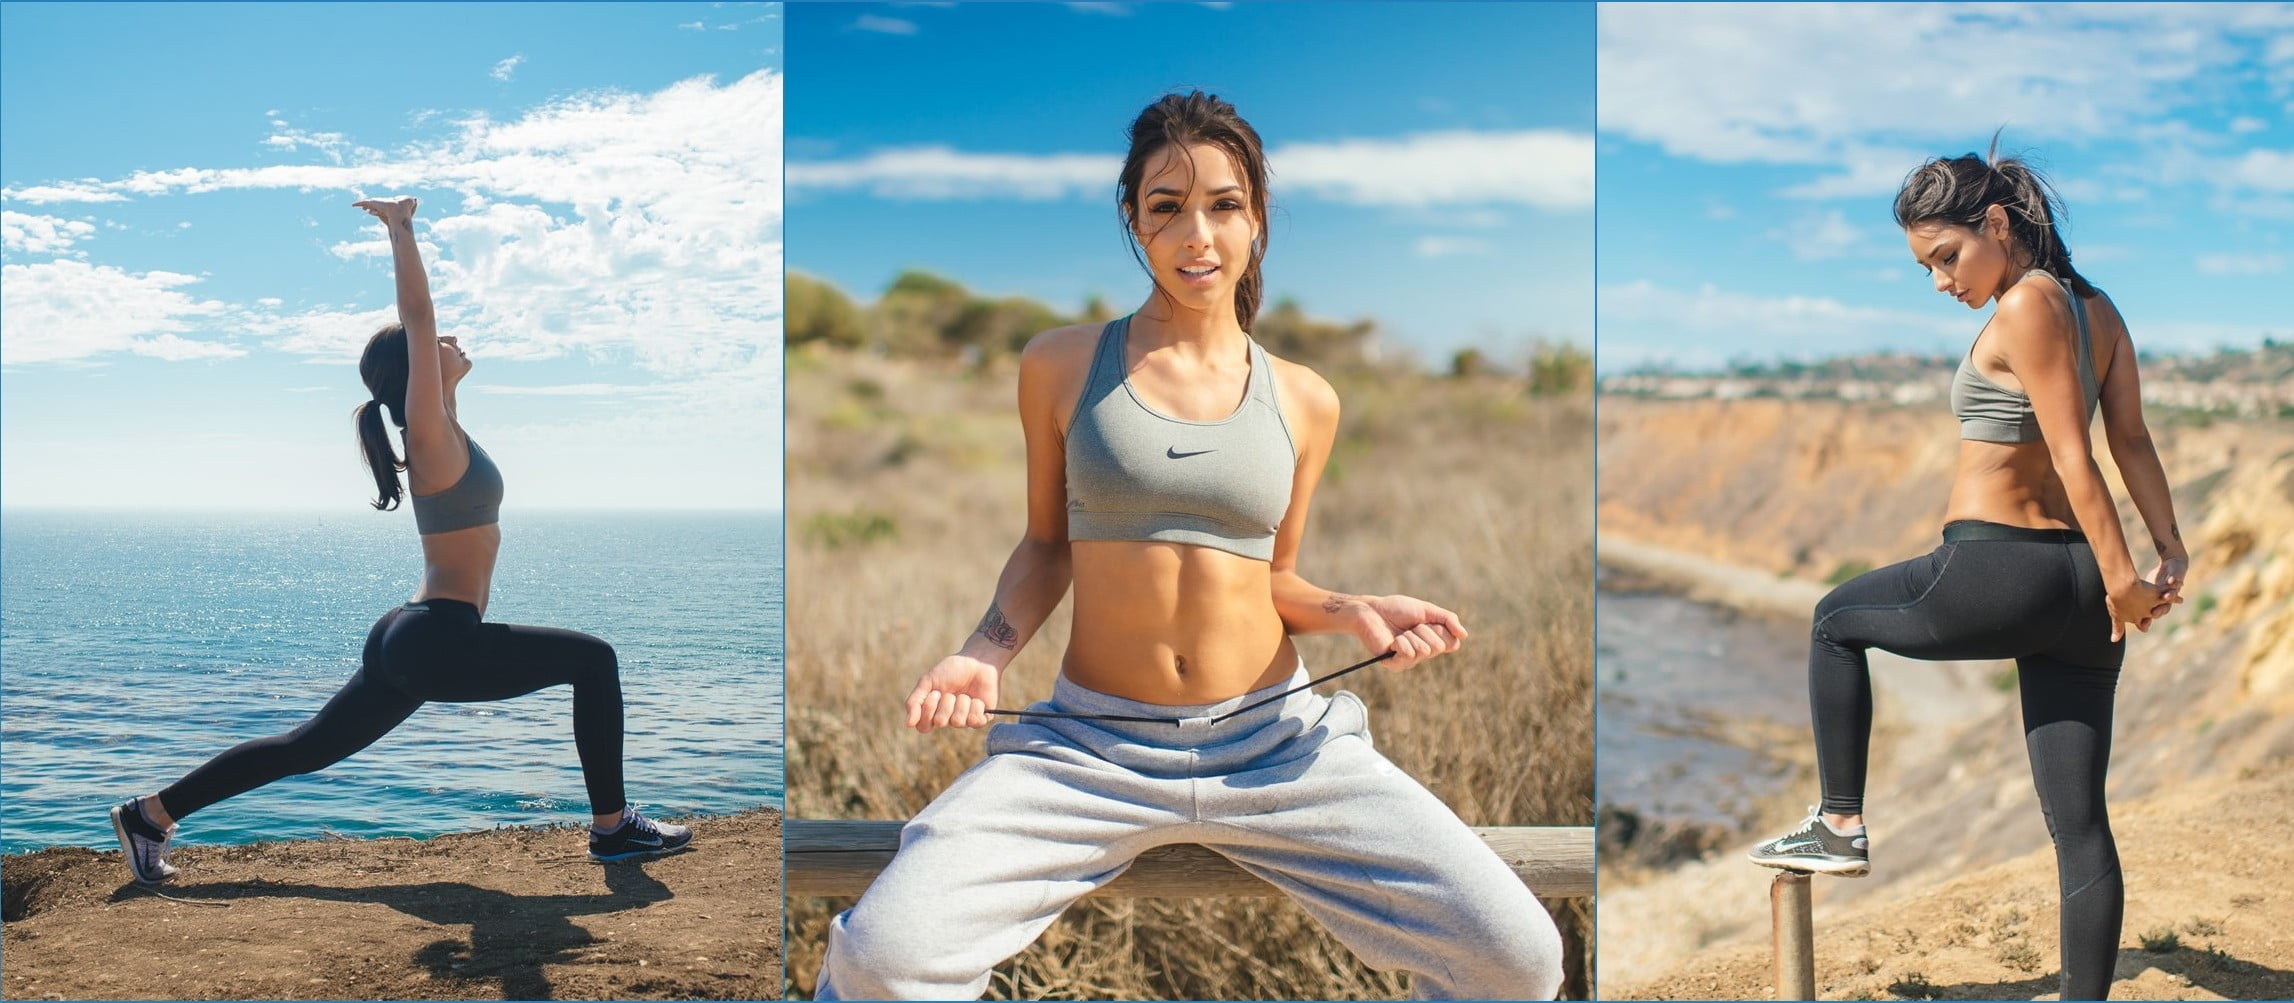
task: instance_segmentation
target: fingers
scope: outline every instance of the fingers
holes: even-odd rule
[[[927,699],[932,693],[927,679],[920,679],[906,699],[904,723],[904,727],[917,728],[924,719]],[[929,729],[919,728],[920,731]]]
[[[1457,614],[1450,610],[1428,603],[1426,607],[1426,625],[1440,626],[1450,637],[1451,641],[1447,650],[1455,650],[1457,642],[1461,642],[1469,635]]]
[[[2125,638],[2124,624],[2114,618],[2111,627],[2111,642],[2116,643],[2121,641]]]

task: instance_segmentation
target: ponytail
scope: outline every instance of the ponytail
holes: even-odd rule
[[[388,437],[384,422],[385,403],[371,400],[354,408],[354,415],[362,456],[369,467],[375,480],[378,498],[371,503],[378,511],[397,508],[402,498],[402,486],[397,472],[406,466],[397,455]]]
[[[2097,291],[2072,265],[2070,252],[2062,237],[2062,225],[2067,215],[2051,185],[2025,159],[1998,156],[1998,132],[1986,154],[1931,159],[1908,175],[1895,199],[1894,214],[1899,228],[1938,220],[1982,232],[1988,207],[1999,204],[2008,216],[2010,236],[2030,255],[2033,266],[2047,270],[2079,297],[2093,296]]]
[[[374,478],[378,498],[370,504],[380,511],[397,508],[404,494],[397,472],[407,467],[391,444],[384,418],[401,430],[405,429],[404,410],[409,367],[407,340],[403,324],[392,324],[372,335],[360,359],[360,374],[373,399],[354,408],[354,422],[363,458]]]

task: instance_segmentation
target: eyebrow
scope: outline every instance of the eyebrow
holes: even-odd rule
[[[1165,186],[1160,186],[1150,190],[1148,196],[1163,195],[1185,196],[1186,192]],[[1238,184],[1230,185],[1208,192],[1208,195],[1215,196],[1239,192],[1243,190],[1242,186]]]

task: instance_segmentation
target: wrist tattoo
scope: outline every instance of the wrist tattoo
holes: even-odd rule
[[[1358,597],[1339,593],[1332,593],[1322,604],[1322,611],[1334,614],[1340,612],[1348,605],[1359,601]]]
[[[1018,631],[1005,618],[998,605],[992,603],[975,631],[991,643],[1007,650],[1016,650],[1018,642]]]

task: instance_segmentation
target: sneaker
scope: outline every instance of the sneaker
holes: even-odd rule
[[[609,862],[670,853],[683,849],[691,842],[692,833],[689,827],[660,822],[640,814],[632,807],[624,807],[620,826],[608,833],[601,833],[592,828],[589,839],[589,856],[593,861]]]
[[[168,845],[176,827],[172,824],[163,830],[150,821],[140,809],[141,798],[135,798],[110,809],[110,816],[126,862],[135,881],[146,884],[164,881],[176,875],[179,871],[166,860]]]
[[[1850,877],[1866,876],[1870,870],[1867,834],[1861,825],[1853,833],[1841,834],[1825,821],[1817,807],[1811,806],[1809,815],[1795,830],[1755,846],[1748,855],[1753,862],[1764,866]]]

